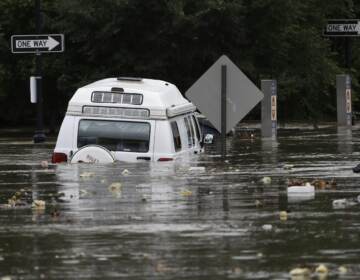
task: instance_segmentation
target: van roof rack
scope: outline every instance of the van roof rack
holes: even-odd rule
[[[122,81],[130,81],[137,82],[142,81],[142,78],[138,77],[117,77],[117,80]]]

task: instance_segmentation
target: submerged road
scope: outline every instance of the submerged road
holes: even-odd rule
[[[307,268],[309,273],[304,279],[316,278],[316,268],[322,263],[327,269],[327,279],[360,279],[360,205],[355,201],[360,192],[360,176],[351,170],[360,160],[360,131],[356,128],[351,131],[329,128],[318,130],[281,130],[277,141],[232,137],[228,139],[228,156],[224,162],[218,154],[221,146],[214,144],[206,147],[206,153],[173,163],[118,163],[111,165],[64,164],[41,166],[41,161],[50,160],[55,139],[46,144],[32,144],[31,137],[0,136],[0,257],[0,277],[9,276],[13,279],[233,279],[291,279],[289,272],[295,268]],[[288,198],[286,190],[289,181],[314,182],[320,182],[314,197],[304,201]],[[15,193],[27,197],[22,205],[10,207],[5,206]],[[46,201],[45,209],[30,207],[33,199]],[[344,198],[355,203],[334,205],[332,201]],[[287,217],[280,219],[280,211],[287,211]]]

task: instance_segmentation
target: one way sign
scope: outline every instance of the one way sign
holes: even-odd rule
[[[64,52],[64,34],[42,34],[40,35],[15,35],[11,36],[11,47],[12,53],[49,53]]]
[[[360,36],[360,20],[358,19],[339,19],[335,20],[329,20],[323,32],[324,36],[342,36],[347,37],[356,36]]]

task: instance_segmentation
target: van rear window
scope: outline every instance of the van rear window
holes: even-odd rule
[[[93,144],[101,145],[111,151],[137,152],[144,153],[149,152],[150,127],[150,123],[142,122],[116,121],[100,120],[95,120],[83,119],[85,120],[80,120],[78,132],[77,146],[79,148],[86,145]]]

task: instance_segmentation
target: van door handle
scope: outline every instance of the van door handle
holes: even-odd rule
[[[151,157],[137,157],[137,160],[145,160],[150,161],[151,159]]]

